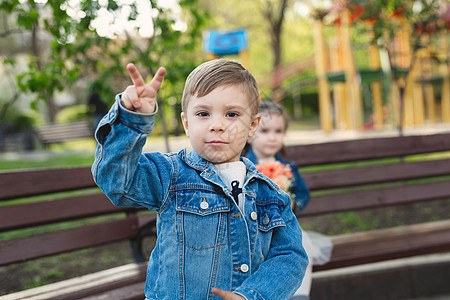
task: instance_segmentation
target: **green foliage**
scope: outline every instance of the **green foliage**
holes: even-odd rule
[[[123,7],[127,5],[131,8],[127,20],[136,20],[140,12],[136,3],[124,4],[110,0],[105,5],[98,1],[86,0],[77,3],[67,0],[38,3],[32,0],[26,1],[4,0],[0,5],[0,11],[14,15],[16,24],[20,29],[31,32],[32,37],[43,32],[52,38],[48,45],[34,45],[27,71],[18,75],[18,86],[24,92],[30,92],[36,95],[38,101],[47,100],[56,92],[64,90],[77,81],[83,79],[92,83],[89,89],[98,91],[103,99],[113,99],[114,94],[120,91],[129,80],[124,68],[127,62],[135,62],[143,74],[152,76],[160,65],[164,65],[168,69],[167,80],[184,80],[187,75],[199,61],[191,51],[200,43],[202,27],[208,15],[205,11],[196,7],[196,0],[181,0],[180,5],[184,11],[185,22],[190,23],[186,31],[179,31],[172,28],[175,23],[174,14],[169,10],[158,6],[158,1],[149,1],[153,12],[152,19],[154,34],[150,37],[141,37],[136,31],[108,36],[101,36],[93,25],[101,9],[113,15],[124,13]],[[172,95],[177,93],[181,84],[172,84],[167,94]],[[70,9],[82,12],[76,16],[69,13]],[[39,48],[48,49],[48,53],[39,53]]]
[[[420,43],[420,33],[434,33],[445,28],[446,25],[444,20],[447,5],[446,1],[438,0],[417,0],[415,1],[405,0],[350,0],[350,10],[353,4],[363,6],[364,12],[360,19],[365,20],[372,20],[374,23],[374,32],[375,30],[374,42],[383,37],[386,43],[391,40],[402,25],[399,21],[399,17],[410,24],[414,32],[411,36],[414,46],[418,47]]]
[[[65,108],[59,111],[56,117],[56,123],[66,123],[78,121],[86,120],[87,116],[87,106],[83,104],[81,105],[76,105],[68,107]]]
[[[26,130],[31,129],[35,126],[41,123],[42,121],[40,117],[37,113],[29,112],[25,113],[21,111],[15,107],[10,107],[7,114],[0,121],[2,128],[6,134],[11,133],[17,133]]]

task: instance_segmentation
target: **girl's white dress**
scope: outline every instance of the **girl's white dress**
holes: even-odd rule
[[[305,250],[309,258],[309,262],[302,284],[299,288],[294,295],[293,299],[308,299],[310,291],[312,278],[312,265],[322,265],[326,263],[330,260],[331,254],[333,247],[331,240],[328,236],[315,232],[311,231],[307,231],[302,229],[302,243]],[[302,297],[295,297],[297,296],[304,296]]]

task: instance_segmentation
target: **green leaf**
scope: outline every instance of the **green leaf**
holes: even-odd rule
[[[37,108],[37,102],[36,100],[32,100],[31,102],[30,100],[30,108],[35,111],[39,110]]]
[[[117,1],[112,0],[108,0],[108,4],[107,9],[110,10],[117,10],[119,7],[116,2]]]
[[[3,63],[4,65],[8,65],[15,66],[16,62],[16,59],[13,57],[7,57],[3,59]]]

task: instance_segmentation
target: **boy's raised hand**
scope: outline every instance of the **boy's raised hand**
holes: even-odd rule
[[[135,65],[131,63],[127,65],[127,69],[131,78],[133,85],[128,86],[122,95],[121,102],[124,107],[129,110],[138,112],[143,113],[153,113],[155,110],[156,95],[163,81],[166,71],[164,67],[159,68],[155,75],[149,84],[145,83],[141,75],[137,69]]]

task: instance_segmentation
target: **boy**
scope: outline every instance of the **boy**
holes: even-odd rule
[[[95,181],[114,204],[120,206],[146,207],[158,213],[157,225],[158,235],[157,242],[150,258],[145,289],[146,299],[213,299],[217,296],[223,299],[288,299],[300,285],[308,260],[301,243],[301,230],[291,209],[289,196],[283,192],[271,181],[259,172],[249,160],[239,157],[248,138],[254,134],[260,119],[258,112],[259,98],[256,82],[252,75],[236,61],[218,59],[201,64],[187,78],[182,100],[182,122],[193,149],[188,154],[185,149],[172,154],[150,153],[141,154],[147,135],[151,132],[157,107],[155,99],[165,74],[165,68],[160,68],[150,83],[146,85],[134,65],[129,64],[127,68],[134,85],[126,89],[99,125],[96,134],[98,145],[95,161],[92,170]]]

